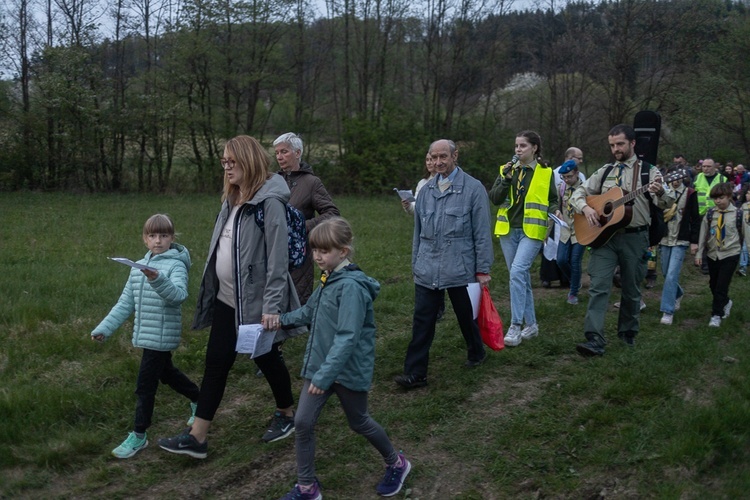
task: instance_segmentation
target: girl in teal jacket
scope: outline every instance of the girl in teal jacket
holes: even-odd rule
[[[134,428],[122,444],[113,450],[112,454],[118,458],[129,458],[148,445],[146,431],[151,423],[157,389],[160,381],[189,399],[194,415],[200,388],[173,365],[171,351],[177,348],[180,342],[182,326],[181,315],[181,305],[187,297],[188,273],[191,262],[187,248],[174,242],[175,235],[173,222],[167,215],[155,214],[147,220],[143,229],[143,240],[149,250],[143,259],[137,262],[150,267],[146,270],[131,269],[129,278],[117,303],[91,334],[93,340],[102,342],[109,337],[135,312],[132,343],[135,347],[144,349],[135,392],[137,399]]]
[[[350,263],[353,237],[350,225],[342,218],[332,218],[322,222],[311,231],[309,238],[314,260],[323,272],[320,284],[303,308],[281,315],[280,322],[285,327],[309,326],[310,334],[303,361],[302,376],[304,381],[295,418],[298,483],[284,498],[318,500],[322,497],[314,466],[315,443],[314,428],[325,403],[332,394],[337,394],[351,429],[365,437],[384,458],[386,465],[385,476],[375,489],[380,496],[393,496],[399,492],[411,468],[410,462],[401,454],[396,451],[383,428],[369,416],[367,399],[373,376],[375,344],[375,329],[373,303],[380,289],[379,282],[365,275],[355,264]]]

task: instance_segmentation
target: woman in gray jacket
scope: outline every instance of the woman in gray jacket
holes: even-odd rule
[[[206,353],[206,364],[194,423],[187,433],[159,441],[160,447],[171,452],[204,459],[207,455],[207,432],[223,397],[229,371],[236,358],[236,342],[239,325],[262,323],[264,329],[275,332],[274,344],[270,352],[254,359],[271,387],[277,406],[271,425],[262,438],[267,443],[288,437],[294,430],[294,405],[290,376],[279,349],[282,341],[305,330],[277,330],[280,314],[300,307],[288,269],[288,239],[286,208],[290,193],[283,179],[269,171],[270,157],[257,140],[248,136],[238,136],[227,142],[221,162],[224,169],[224,184],[223,205],[216,222],[200,289],[193,327],[197,329],[211,327]]]

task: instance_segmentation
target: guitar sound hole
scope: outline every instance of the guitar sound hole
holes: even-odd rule
[[[604,217],[608,218],[611,216],[613,209],[612,204],[611,202],[607,202],[603,207],[602,214]]]

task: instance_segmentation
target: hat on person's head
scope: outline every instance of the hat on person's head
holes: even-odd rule
[[[574,170],[577,168],[577,163],[572,159],[565,161],[561,166],[559,170],[559,174],[565,174]]]

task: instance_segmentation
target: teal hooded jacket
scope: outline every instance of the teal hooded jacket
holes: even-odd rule
[[[117,303],[108,314],[92,332],[92,336],[102,333],[107,339],[135,312],[132,343],[135,347],[161,351],[171,351],[177,348],[181,339],[182,326],[181,305],[188,297],[188,273],[191,263],[189,252],[183,245],[172,243],[169,250],[157,255],[152,255],[150,251],[138,262],[157,269],[159,273],[156,279],[150,282],[140,270],[132,268],[127,282]]]
[[[281,324],[285,326],[308,326],[310,331],[300,375],[320,389],[327,390],[336,382],[353,391],[368,391],[371,387],[374,369],[376,328],[374,320],[373,302],[379,293],[380,285],[376,280],[366,275],[353,263],[329,275],[326,282],[317,287],[306,304],[301,308],[281,315]]]

